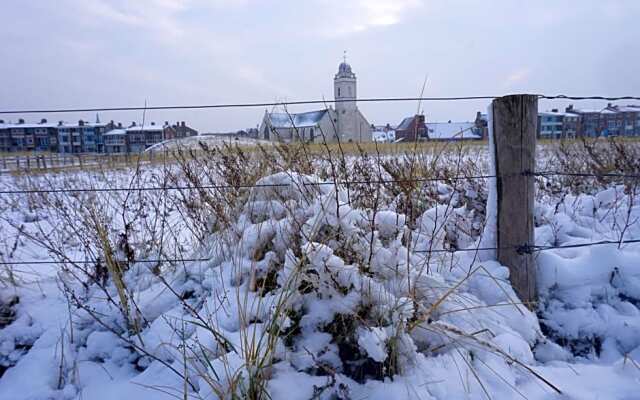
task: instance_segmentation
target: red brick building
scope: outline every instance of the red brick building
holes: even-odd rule
[[[408,142],[426,139],[428,139],[428,134],[424,115],[414,115],[414,116],[403,119],[396,129],[395,134],[396,140],[401,140],[404,142]]]

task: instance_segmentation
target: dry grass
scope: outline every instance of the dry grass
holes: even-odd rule
[[[319,282],[317,273],[312,271],[301,247],[301,241],[325,244],[348,265],[356,265],[364,277],[375,277],[371,253],[363,255],[360,246],[377,230],[376,214],[391,209],[406,216],[406,222],[396,236],[410,252],[417,235],[443,235],[445,247],[456,249],[464,239],[477,240],[483,230],[487,191],[484,180],[453,178],[483,175],[488,168],[484,142],[433,142],[401,144],[302,144],[263,146],[225,145],[221,147],[178,148],[166,153],[145,154],[82,168],[95,176],[107,186],[170,186],[189,185],[197,190],[113,193],[102,199],[92,194],[41,194],[28,197],[29,208],[49,212],[61,223],[52,231],[45,221],[37,221],[39,232],[26,235],[59,261],[66,261],[65,272],[89,293],[93,287],[104,294],[105,300],[123,314],[128,329],[120,329],[99,313],[91,314],[100,325],[118,334],[136,352],[151,357],[142,345],[129,337],[149,327],[135,304],[135,288],[124,278],[136,264],[134,260],[149,257],[179,258],[193,255],[195,249],[204,249],[213,236],[219,246],[240,247],[243,231],[235,226],[240,217],[249,215],[248,225],[264,221],[264,215],[251,208],[251,185],[274,173],[314,175],[334,184],[336,210],[345,203],[369,216],[365,230],[370,236],[354,237],[338,227],[318,221],[310,230],[296,225],[287,249],[298,258],[292,272],[283,283],[275,279],[284,268],[286,254],[273,247],[273,237],[252,250],[250,283],[246,292],[231,288],[229,292],[248,308],[239,311],[241,348],[232,349],[212,315],[205,315],[188,296],[169,279],[182,269],[186,277],[190,273],[182,262],[166,262],[151,266],[154,275],[172,293],[195,324],[214,336],[218,348],[215,352],[199,342],[181,346],[183,370],[171,369],[185,381],[185,393],[193,390],[194,374],[220,398],[267,399],[267,385],[279,356],[278,343],[288,343],[298,336],[302,311],[291,306],[290,298],[320,293],[321,286],[342,294],[345,290],[331,273],[324,282]],[[438,355],[443,348],[480,349],[502,356],[556,390],[555,386],[475,334],[431,323],[439,317],[442,304],[456,297],[461,286],[481,269],[472,269],[464,279],[426,297],[420,293],[416,277],[398,269],[393,274],[407,277],[408,301],[417,309],[409,321],[394,321],[394,333],[387,342],[388,359],[383,363],[371,362],[353,343],[355,331],[393,323],[374,314],[363,304],[354,315],[341,314],[321,329],[359,366],[342,371],[354,380],[391,378],[402,371],[401,351],[402,333],[427,328],[445,338],[446,344],[429,351]],[[637,141],[611,140],[592,143],[585,141],[543,144],[543,151],[553,154],[552,164],[568,171],[592,170],[640,173]],[[76,181],[72,170],[64,169],[51,174],[21,174],[14,177],[22,188],[75,187],[88,182]],[[257,332],[248,313],[249,297],[258,299],[254,307],[267,307],[264,299],[277,289],[278,295],[268,319],[261,322],[265,329]],[[421,232],[418,218],[437,204],[445,208],[444,222],[430,232]],[[429,258],[417,270],[417,277],[428,275],[435,264],[443,270],[456,268],[452,258]],[[65,252],[70,242],[80,243],[89,265],[73,264]],[[310,373],[330,377],[326,387],[317,388],[319,394],[332,389],[336,372],[317,361]],[[71,297],[74,307],[91,311],[90,297],[74,293]],[[6,198],[0,207],[15,210],[25,206],[24,199]],[[219,361],[228,366],[225,377],[213,375],[211,365]],[[298,215],[295,202],[282,198],[286,214]],[[242,355],[243,366],[233,368],[228,361],[232,352]],[[575,190],[585,190],[580,180],[561,181]],[[553,193],[556,183],[539,182],[539,190]],[[275,260],[262,270],[255,268],[269,255]],[[454,210],[465,210],[470,216],[468,222],[458,217]],[[318,198],[318,192],[304,188],[310,199]],[[347,199],[337,196],[338,188],[347,192]],[[415,179],[437,179],[441,182],[419,182]],[[184,327],[175,330],[177,336],[184,337]],[[515,299],[509,307],[522,306]],[[124,175],[126,179],[113,179],[113,175]],[[231,253],[230,260],[241,264]],[[359,183],[343,185],[346,180]],[[442,183],[448,192],[443,196]],[[460,310],[471,311],[463,305]]]

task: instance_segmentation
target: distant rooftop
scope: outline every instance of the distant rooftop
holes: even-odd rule
[[[269,113],[268,115],[271,126],[275,128],[312,127],[317,125],[327,112],[327,110],[321,110],[295,114],[281,113]]]
[[[139,125],[133,126],[126,128],[126,131],[162,131],[165,127],[161,125],[156,125],[146,124],[144,125]]]
[[[104,136],[113,136],[126,135],[126,130],[124,129],[113,129],[104,134]]]
[[[428,134],[430,139],[443,140],[453,140],[469,138],[478,139],[481,137],[474,132],[475,124],[472,122],[438,122],[434,123],[427,123]]]

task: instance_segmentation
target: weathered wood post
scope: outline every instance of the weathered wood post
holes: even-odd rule
[[[523,302],[533,309],[537,300],[536,285],[536,265],[530,246],[534,246],[534,181],[536,134],[538,110],[538,97],[534,95],[510,95],[493,100],[492,106],[493,114],[493,136],[497,197],[497,257],[499,262],[509,268],[512,286]]]

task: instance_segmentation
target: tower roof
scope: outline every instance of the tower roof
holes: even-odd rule
[[[352,69],[350,65],[345,61],[343,61],[339,66],[338,72],[335,77],[336,78],[355,78],[355,74],[352,71]]]

